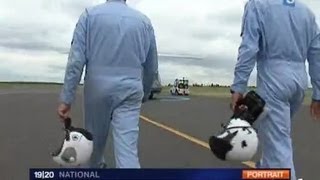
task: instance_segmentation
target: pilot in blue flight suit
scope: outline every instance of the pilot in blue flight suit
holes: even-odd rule
[[[311,114],[314,119],[320,119],[320,32],[316,22],[315,16],[306,5],[299,1],[295,0],[249,0],[246,5],[242,25],[242,41],[239,49],[238,60],[235,68],[233,85],[231,87],[233,107],[246,91],[249,77],[257,61],[257,92],[266,100],[268,111],[267,116],[257,123],[258,134],[262,149],[262,155],[261,159],[257,164],[257,168],[291,168],[292,179],[296,179],[293,156],[291,133],[291,124],[293,117],[303,102],[308,83],[308,76],[305,63],[308,59],[309,67],[309,72],[313,89],[311,109]]]
[[[94,168],[105,166],[104,152],[110,124],[114,130],[112,132],[114,143],[115,160],[117,168],[140,168],[138,153],[139,117],[142,103],[146,101],[151,91],[151,87],[158,68],[157,49],[154,30],[150,20],[143,14],[131,8],[127,5],[125,0],[109,0],[104,3],[87,9],[81,15],[75,28],[67,65],[65,74],[64,85],[60,97],[61,104],[58,108],[58,114],[62,120],[69,116],[71,106],[75,99],[77,86],[80,81],[85,66],[84,89],[84,102],[85,128],[93,134],[94,142],[94,148],[91,161],[89,167]]]

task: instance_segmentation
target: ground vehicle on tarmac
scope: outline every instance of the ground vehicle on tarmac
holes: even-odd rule
[[[152,86],[151,92],[149,96],[149,99],[153,99],[154,98],[154,94],[160,94],[162,90],[161,80],[159,72],[157,72],[156,75],[155,79]]]
[[[189,80],[183,77],[182,79],[175,79],[173,86],[170,89],[170,93],[173,95],[183,95],[188,96],[190,92],[189,89]]]

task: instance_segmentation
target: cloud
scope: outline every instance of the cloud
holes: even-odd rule
[[[38,81],[61,82],[63,79],[64,68],[66,64],[65,58],[66,59],[65,55],[61,55],[61,54],[54,51],[49,52],[49,51],[44,52],[40,51],[36,51],[16,50],[8,50],[0,48],[1,52],[0,57],[1,61],[0,72],[0,81]]]
[[[159,70],[161,77],[170,77],[161,82],[164,84],[173,83],[174,79],[184,77],[190,80],[190,83],[197,83],[212,84],[210,83],[228,85],[232,83],[233,73],[233,67],[235,62],[229,61],[225,58],[217,58],[213,57],[201,59],[187,59],[183,58],[183,59],[175,57],[160,57],[159,60],[161,63],[159,66]],[[255,77],[256,75],[256,69],[252,73],[249,84],[253,85],[256,81]],[[183,61],[183,63],[180,62]]]
[[[202,56],[212,54],[217,48],[220,49],[227,43],[234,42],[239,42],[240,24],[242,9],[242,5],[241,1],[228,1],[206,0],[197,1],[196,3],[192,0],[174,0],[176,1],[166,0],[156,1],[150,0],[146,0],[137,5],[138,10],[139,9],[149,16],[153,23],[157,35],[157,39],[159,46],[159,51],[167,53],[188,54],[192,54]],[[227,14],[227,19],[222,18]]]
[[[175,77],[187,77],[191,80],[206,83],[213,83],[230,84],[233,77],[233,69],[236,62],[237,53],[240,40],[240,28],[244,4],[246,0],[227,1],[213,0],[128,0],[129,5],[141,11],[149,17],[154,25],[160,56],[159,61],[161,77],[164,84],[171,83]],[[35,80],[61,82],[63,79],[66,62],[74,27],[80,15],[86,7],[105,2],[105,0],[32,0],[25,1],[17,0],[0,0],[0,58],[1,62],[0,69],[0,81],[9,80]],[[314,12],[320,12],[320,0],[306,0],[306,2]],[[255,82],[255,70],[250,79],[251,84]],[[317,13],[318,23],[320,18],[320,14]]]

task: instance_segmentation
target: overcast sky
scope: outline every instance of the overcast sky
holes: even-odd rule
[[[129,5],[141,11],[150,18],[154,26],[160,55],[159,64],[161,77],[164,84],[171,82],[177,77],[188,77],[192,82],[228,84],[232,83],[233,70],[236,60],[238,47],[240,42],[240,26],[245,0],[233,0],[229,1],[215,0],[127,0]],[[64,77],[64,73],[67,60],[67,52],[69,51],[73,30],[78,19],[84,8],[105,2],[105,0],[0,0],[0,81],[39,81],[62,82]],[[319,22],[320,16],[320,0],[304,0],[316,14]],[[251,84],[255,82],[255,70],[250,79]]]

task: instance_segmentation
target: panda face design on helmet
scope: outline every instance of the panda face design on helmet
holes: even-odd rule
[[[76,142],[79,141],[79,136],[75,134],[76,135],[73,135],[71,139],[73,139],[71,140]]]
[[[67,167],[74,167],[86,165],[89,163],[93,149],[93,139],[91,133],[90,133],[84,129],[80,128],[76,128],[72,127],[70,123],[68,121],[65,125],[65,134],[66,132],[64,139],[60,148],[51,154],[54,161],[60,165],[60,166]]]
[[[209,142],[210,148],[214,155],[218,158],[222,160],[245,161],[251,160],[257,151],[259,142],[256,130],[252,126],[255,121],[260,117],[264,110],[265,103],[263,99],[253,91],[250,91],[237,105],[236,109],[233,115],[226,125],[222,125],[222,131],[217,135],[209,137]]]
[[[62,152],[61,157],[61,159],[67,163],[71,163],[76,161],[77,155],[76,149],[72,147],[67,147],[69,148],[64,148],[66,149]]]
[[[210,148],[217,157],[222,160],[228,160],[245,161],[251,159],[255,154],[257,150],[258,144],[258,138],[256,132],[250,125],[247,121],[239,119],[232,119],[225,128],[220,134],[216,136],[212,136],[209,141]]]

